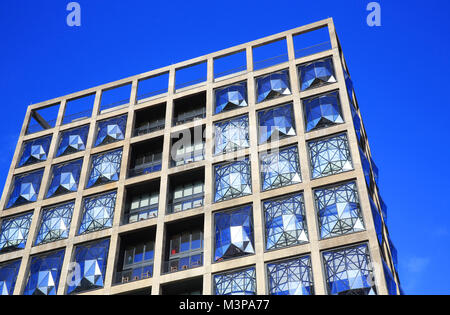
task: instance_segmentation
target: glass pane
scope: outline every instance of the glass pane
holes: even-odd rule
[[[203,198],[200,198],[193,201],[193,208],[201,207],[203,204]]]
[[[183,197],[183,192],[182,188],[176,188],[174,194],[174,199],[178,199]]]
[[[129,265],[133,263],[133,260],[134,248],[130,249],[129,249],[125,251],[125,255],[124,262],[125,260],[125,265]]]
[[[190,184],[186,186],[185,185],[184,194],[185,197],[188,196],[192,195],[193,191],[193,186]]]
[[[138,209],[140,204],[140,202],[139,198],[134,197],[131,204],[131,208],[132,210],[134,209]]]
[[[143,195],[141,200],[140,207],[145,207],[149,205],[149,200],[150,196],[148,194],[144,194],[146,195]]]
[[[203,192],[203,183],[198,183],[194,186],[194,190],[193,192],[194,194],[198,194]]]
[[[193,250],[202,248],[201,247],[201,232],[199,231],[195,232],[194,231],[192,235],[192,239],[191,248]]]
[[[183,210],[187,210],[192,208],[192,202],[190,201],[186,201],[188,202],[184,202],[183,205]]]
[[[178,212],[182,210],[182,204],[180,203],[181,204],[176,204],[173,206],[173,210],[174,212]]]
[[[131,215],[129,219],[129,223],[132,223],[137,222],[138,219],[138,215]]]
[[[182,257],[184,258],[180,258],[180,266],[182,270],[189,269],[189,265],[190,257]]]
[[[175,255],[175,254],[179,253],[180,249],[180,240],[179,236],[177,236],[173,238],[171,242],[171,255]]]
[[[144,259],[145,261],[149,260],[153,260],[154,258],[154,246],[153,242],[150,242],[146,244],[145,251]]]
[[[181,238],[181,246],[180,250],[181,252],[185,252],[190,250],[190,234],[189,234],[185,233],[187,234],[183,234]]]
[[[143,259],[143,254],[144,246],[142,245],[140,245],[136,247],[136,249],[134,259],[134,263],[137,263],[142,261]]]
[[[157,195],[152,195],[150,200],[150,204],[153,205],[158,204],[159,200],[159,196],[156,194]]]

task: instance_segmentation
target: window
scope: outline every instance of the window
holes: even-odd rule
[[[218,274],[214,276],[214,291],[215,295],[256,295],[256,269],[252,266],[251,268],[222,274]]]
[[[153,276],[154,247],[154,241],[147,241],[149,242],[142,243],[135,245],[125,247],[123,269],[120,274],[120,282],[124,282],[140,280],[145,278],[149,278]]]
[[[328,294],[333,295],[377,295],[375,284],[368,246],[365,243],[360,245],[329,251],[323,253],[324,268],[326,275]]]
[[[87,139],[88,134],[89,130],[89,126],[85,126],[78,128],[67,131],[61,133],[60,141],[58,151],[56,155],[57,157],[83,151],[86,149]]]
[[[215,114],[239,108],[248,106],[247,99],[247,86],[246,82],[239,83],[222,88],[215,91]]]
[[[278,151],[260,154],[262,191],[265,191],[299,183],[301,182],[301,177],[297,145],[292,147],[285,148]]]
[[[102,145],[111,143],[119,141],[125,138],[126,127],[127,121],[127,115],[122,116],[103,121],[98,123],[98,131],[97,138],[95,143],[95,147]]]
[[[174,272],[199,267],[203,265],[203,234],[202,230],[193,230],[191,231],[187,231],[176,234],[170,237],[169,252],[168,262],[166,264],[166,272]]]
[[[52,167],[52,174],[51,183],[48,190],[46,197],[48,198],[53,197],[72,192],[76,192],[78,189],[78,187],[80,176],[83,160],[79,158],[79,160],[57,165]]]
[[[39,192],[42,178],[44,170],[43,169],[30,173],[15,175],[12,184],[12,191],[9,197],[9,200],[6,207],[7,209],[37,201],[37,199]]]
[[[193,143],[190,142],[184,143],[175,150],[175,155],[172,159],[172,166],[178,166],[204,160],[205,143],[201,140],[197,140],[197,142]]]
[[[80,268],[81,277],[76,277],[74,274],[72,279],[68,278],[68,287],[67,292],[68,294],[81,292],[89,290],[103,288],[109,248],[109,239],[102,240],[77,246],[74,253],[74,262],[78,264]]]
[[[292,109],[292,104],[287,104],[285,105],[258,112],[259,128],[259,144],[261,144],[272,141],[276,141],[287,137],[296,135],[294,117]]]
[[[219,122],[215,124],[215,155],[219,154],[235,151],[249,147],[249,123],[248,116],[242,116],[227,121]]]
[[[252,194],[251,181],[251,173],[249,159],[245,158],[244,160],[226,164],[219,164],[214,167],[215,173],[215,196],[214,201],[218,202]]]
[[[11,295],[13,294],[17,278],[21,262],[20,260],[15,260],[17,261],[2,263],[0,265],[0,288],[1,286],[2,290],[0,293],[0,295]]]
[[[4,218],[1,223],[0,240],[0,254],[17,250],[24,249],[26,244],[29,231],[32,219],[33,213],[25,214],[10,218]]]
[[[306,243],[309,241],[308,234],[303,194],[297,194],[263,202],[263,206],[265,217],[266,250],[278,249]]]
[[[313,179],[341,173],[347,171],[353,170],[353,166],[350,151],[346,134],[342,134],[323,139],[315,140],[308,143],[309,151],[311,159],[312,177]]]
[[[296,258],[291,260],[268,264],[267,266],[269,286],[269,295],[314,295],[314,287],[310,256],[302,256],[304,257]]]
[[[60,250],[60,251],[42,256],[33,257],[31,260],[27,284],[23,293],[23,295],[56,295],[57,293],[60,276],[65,252],[65,250]]]
[[[128,216],[128,222],[126,223],[131,223],[156,217],[158,213],[159,203],[159,192],[154,192],[150,193],[146,193],[139,195],[133,196],[131,202],[130,210]]]
[[[307,132],[318,129],[329,127],[335,125],[344,123],[341,112],[339,97],[339,92],[333,92],[327,94],[316,97],[305,99],[303,102],[306,119],[306,130]]]
[[[217,262],[246,255],[255,253],[254,246],[253,225],[252,206],[246,206],[241,208],[217,213],[214,214],[215,226],[215,255],[214,261]]]
[[[95,186],[112,182],[119,180],[122,155],[122,148],[117,150],[108,152],[95,155],[92,157],[92,161],[90,174],[86,188],[89,188]]]
[[[112,227],[116,200],[116,191],[104,194],[91,197],[85,198],[83,202],[83,214],[79,230],[79,235],[93,232],[105,229]]]
[[[178,212],[187,210],[203,206],[204,194],[204,182],[200,180],[195,182],[181,185],[175,187],[173,191],[172,212]]]
[[[267,75],[263,76],[256,79],[257,103],[265,101],[279,97],[291,94],[289,78],[289,71],[287,70],[277,72]]]
[[[303,91],[313,88],[319,87],[327,84],[336,83],[337,81],[335,77],[333,63],[331,58],[325,59],[299,66],[298,71],[299,72],[301,89]]]
[[[43,209],[40,225],[39,231],[36,239],[35,244],[36,245],[44,244],[59,240],[68,238],[72,216],[75,204],[74,202],[70,202],[65,204],[53,207]]]
[[[365,230],[357,191],[357,187],[355,182],[348,183],[321,189],[318,189],[314,191],[316,209],[318,214],[320,234],[322,239],[363,231]]]
[[[29,165],[47,160],[49,151],[50,144],[53,136],[48,136],[46,137],[40,138],[33,140],[25,142],[22,149],[21,157],[18,164],[18,167]]]

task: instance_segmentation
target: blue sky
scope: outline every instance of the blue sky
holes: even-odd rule
[[[133,0],[121,1],[80,0],[82,11],[82,27],[72,29],[66,25],[66,6],[70,1],[23,1],[0,1],[0,33],[3,43],[0,50],[0,83],[2,114],[0,118],[0,135],[3,153],[0,157],[0,183],[4,183],[25,112],[28,105],[209,53],[329,17],[333,17],[354,83],[374,159],[380,170],[380,188],[388,207],[390,232],[399,252],[399,266],[402,285],[407,294],[450,294],[450,277],[447,270],[450,259],[450,207],[446,197],[449,187],[447,179],[450,175],[448,135],[448,99],[443,92],[448,89],[448,78],[450,71],[448,14],[450,7],[449,1],[379,1],[382,9],[382,27],[370,28],[366,23],[368,0],[278,1],[163,1]]]

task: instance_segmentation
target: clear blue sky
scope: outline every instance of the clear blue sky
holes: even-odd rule
[[[423,294],[450,293],[450,276],[447,271],[450,258],[450,210],[448,198],[450,170],[449,166],[448,124],[449,102],[447,94],[450,69],[449,13],[450,1],[435,0],[421,1],[380,1],[382,9],[382,27],[368,28],[366,21],[368,0],[278,1],[216,1],[80,0],[82,11],[82,27],[73,29],[66,25],[66,6],[70,1],[0,1],[0,37],[2,41],[0,52],[0,85],[2,113],[0,117],[0,135],[3,153],[0,157],[0,183],[4,183],[25,112],[28,105],[209,53],[329,17],[333,17],[353,79],[374,158],[380,169],[380,185],[383,197],[388,205],[390,232],[399,252],[399,269],[404,290],[408,294]]]

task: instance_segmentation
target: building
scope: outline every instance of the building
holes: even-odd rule
[[[0,204],[0,293],[8,294],[274,294],[400,294],[396,252],[386,226],[387,213],[378,185],[378,170],[372,158],[357,100],[332,19],[322,21],[139,75],[34,105],[28,108]],[[315,40],[325,34],[325,42]],[[280,48],[282,53],[274,55],[275,48]],[[125,90],[125,100],[119,96]]]

